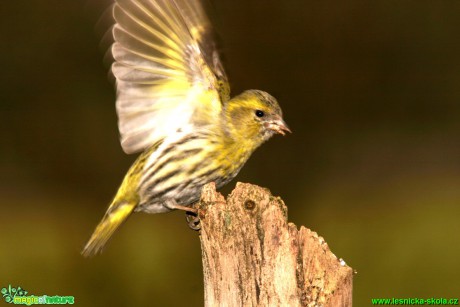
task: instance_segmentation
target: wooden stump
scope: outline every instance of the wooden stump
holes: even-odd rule
[[[209,184],[203,188],[201,203],[198,208],[201,225],[200,235],[204,276],[205,298],[205,306],[352,306],[352,269],[332,253],[324,239],[305,227],[299,229],[293,224],[287,222],[287,208],[280,198],[272,196],[268,190],[254,185],[237,183],[236,187],[226,201],[222,195],[216,192],[214,184]]]

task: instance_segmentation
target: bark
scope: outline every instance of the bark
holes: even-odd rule
[[[334,255],[322,237],[302,226],[299,231],[295,224],[287,223],[287,208],[280,198],[272,196],[268,190],[254,185],[237,183],[235,190],[226,199],[220,194],[216,192],[214,183],[204,187],[198,211],[201,222],[200,238],[201,242],[205,293],[205,306],[352,306],[352,269]]]

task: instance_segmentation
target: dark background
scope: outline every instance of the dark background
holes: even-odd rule
[[[354,301],[356,306],[369,305],[372,297],[459,297],[460,247],[460,104],[460,1],[266,1],[215,0],[211,12],[223,45],[222,51],[234,95],[249,87],[266,90],[278,98],[293,133],[285,137],[275,137],[256,152],[235,180],[223,192],[228,193],[237,181],[249,182],[266,187],[284,199],[289,209],[289,221],[312,228],[324,237],[335,254],[357,270],[354,282]],[[99,1],[41,0],[0,1],[1,77],[0,181],[0,286],[20,286],[35,295],[73,295],[77,304],[84,306],[203,305],[203,288],[198,234],[187,228],[182,211],[159,215],[135,214],[115,235],[102,255],[88,260],[78,254],[104,212],[134,157],[123,154],[118,141],[113,85],[108,81],[95,25],[105,5]]]

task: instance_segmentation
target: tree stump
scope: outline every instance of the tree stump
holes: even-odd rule
[[[251,184],[237,183],[236,187],[226,200],[215,189],[214,183],[206,185],[203,189],[198,212],[201,222],[200,236],[204,276],[205,306],[352,306],[352,269],[332,253],[323,238],[303,226],[298,230],[294,224],[287,222],[287,208],[280,198],[272,196],[268,190]]]

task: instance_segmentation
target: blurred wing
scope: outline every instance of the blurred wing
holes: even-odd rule
[[[202,6],[200,0],[116,0],[113,13],[116,23],[113,28],[114,42],[112,52],[115,61],[112,66],[112,72],[116,78],[118,123],[121,136],[121,144],[126,154],[141,151],[157,141],[180,130],[189,129],[202,125],[208,125],[218,120],[222,105],[229,97],[229,89],[228,82],[213,41],[211,28]]]

